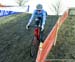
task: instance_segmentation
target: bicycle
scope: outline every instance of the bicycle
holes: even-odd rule
[[[41,39],[40,41],[41,31],[41,22],[38,23],[37,23],[34,30],[34,34],[31,45],[30,50],[30,55],[35,61],[36,58],[39,46]],[[38,22],[40,20],[35,21]],[[40,23],[40,25],[38,24]]]

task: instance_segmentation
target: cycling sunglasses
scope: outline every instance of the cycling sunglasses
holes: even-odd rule
[[[41,10],[36,10],[39,12],[41,12]]]

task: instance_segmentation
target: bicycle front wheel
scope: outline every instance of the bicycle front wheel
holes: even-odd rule
[[[39,41],[35,38],[37,37],[34,37],[31,44],[30,51],[30,56],[35,59],[36,59],[38,50],[39,45]]]

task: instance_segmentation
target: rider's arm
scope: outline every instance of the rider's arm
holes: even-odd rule
[[[35,13],[35,11],[34,11],[30,19],[29,20],[28,24],[29,26],[32,21],[34,17]]]
[[[46,18],[46,12],[43,12],[43,19],[42,26],[46,25],[45,24]]]

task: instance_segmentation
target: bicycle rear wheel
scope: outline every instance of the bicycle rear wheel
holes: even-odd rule
[[[35,38],[37,37],[34,37],[31,44],[30,51],[30,56],[35,59],[36,59],[37,54],[39,45],[39,41]]]

